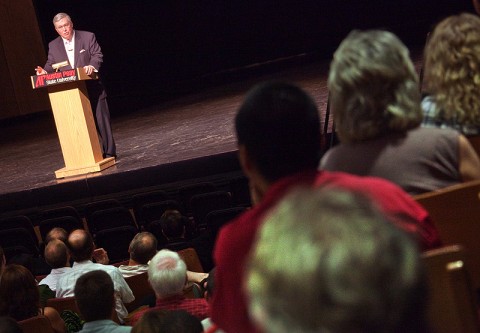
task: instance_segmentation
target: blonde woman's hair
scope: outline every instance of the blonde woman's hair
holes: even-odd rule
[[[406,47],[393,33],[379,30],[354,31],[349,34],[336,51],[331,66],[328,81],[328,86],[331,93],[332,108],[339,136],[342,142],[352,142],[363,141],[379,137],[391,132],[405,132],[420,125],[422,117],[418,84],[418,78]]]
[[[434,97],[437,106],[444,121],[452,120],[461,125],[471,125],[480,126],[480,18],[472,14],[464,13],[446,18],[437,25],[429,39],[425,51],[425,78],[426,88]]]

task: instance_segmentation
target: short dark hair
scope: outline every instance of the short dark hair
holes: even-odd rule
[[[67,263],[68,251],[67,247],[64,242],[58,239],[52,239],[46,246],[44,254],[45,260],[48,265],[52,268],[58,268],[65,267],[66,261]]]
[[[151,310],[142,315],[138,322],[134,325],[131,331],[133,333],[160,333],[165,332],[161,330],[163,317],[171,311],[165,310]]]
[[[70,235],[68,239],[67,245],[70,251],[72,259],[76,262],[79,262],[92,259],[94,248],[94,243],[91,235],[86,231],[82,229],[78,229],[73,231]],[[76,238],[72,240],[72,235],[77,236]],[[76,235],[79,234],[79,237]]]
[[[111,278],[105,271],[95,270],[84,274],[77,280],[74,291],[76,302],[82,316],[88,322],[98,320],[111,319],[114,303],[114,286]]]
[[[184,310],[175,310],[167,313],[161,320],[160,332],[171,332],[194,333],[199,333],[203,332],[203,327],[199,319],[191,314]]]
[[[185,220],[181,213],[177,210],[167,210],[161,217],[160,221],[163,233],[168,238],[178,238],[183,236],[185,231],[185,227],[186,225]]]
[[[248,93],[236,116],[235,123],[238,144],[245,146],[250,158],[254,161],[256,166],[263,177],[272,182],[286,176],[305,170],[316,169],[321,155],[321,133],[319,115],[316,105],[312,98],[300,88],[290,83],[278,82],[266,82],[254,86]]]
[[[147,264],[156,253],[157,251],[157,239],[152,233],[148,232],[141,232],[136,235],[132,240],[129,248],[131,260],[132,259],[140,264]]]
[[[5,267],[1,277],[0,290],[0,314],[9,316],[18,321],[26,319],[37,315],[40,305],[40,296],[36,281],[32,273],[25,266],[14,264],[10,264]]]

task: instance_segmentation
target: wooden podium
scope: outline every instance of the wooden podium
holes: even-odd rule
[[[85,80],[98,79],[95,73],[88,77],[83,68],[69,70],[48,74],[31,76],[32,89],[47,88],[65,163],[65,167],[54,172],[57,178],[61,178],[101,171],[115,164],[115,157],[103,158],[102,152],[88,95]]]

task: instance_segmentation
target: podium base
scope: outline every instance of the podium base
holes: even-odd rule
[[[55,171],[56,178],[62,178],[79,175],[101,171],[105,169],[114,165],[115,163],[115,157],[109,157],[105,158],[91,166],[82,167],[74,168],[68,168],[66,167]]]

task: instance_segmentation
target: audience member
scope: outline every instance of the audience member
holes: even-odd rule
[[[425,76],[426,90],[429,95],[421,102],[424,115],[422,126],[428,127],[451,128],[457,130],[467,136],[480,134],[480,83],[480,18],[476,15],[464,13],[463,14],[451,16],[445,19],[438,24],[429,38],[424,52],[425,66],[424,72]]]
[[[301,185],[308,187],[319,187],[336,186],[356,192],[361,192],[378,203],[384,213],[418,240],[422,249],[432,248],[440,245],[438,233],[426,211],[407,194],[397,186],[381,178],[360,177],[343,173],[333,173],[325,171],[317,171],[321,150],[320,144],[321,140],[319,113],[313,100],[301,89],[288,83],[268,82],[254,87],[247,95],[237,114],[235,122],[239,148],[240,163],[245,174],[249,179],[252,199],[254,206],[226,225],[220,230],[215,247],[214,256],[216,262],[215,279],[215,291],[212,301],[212,321],[226,332],[251,332],[255,330],[249,319],[244,291],[244,269],[249,251],[265,215],[291,188]]]
[[[123,277],[127,278],[139,274],[148,272],[148,263],[153,257],[157,252],[157,239],[152,233],[148,232],[140,232],[134,237],[130,243],[128,251],[130,255],[130,258],[127,265],[120,265],[119,270]]]
[[[119,270],[125,279],[126,278],[143,273],[147,273],[148,269],[148,263],[157,252],[157,241],[155,236],[149,232],[140,232],[134,237],[129,246],[130,259],[127,265],[120,265]],[[187,271],[188,282],[199,283],[208,277],[207,273]]]
[[[109,274],[102,270],[94,270],[81,275],[76,282],[74,290],[76,302],[80,312],[85,321],[83,328],[79,333],[127,333],[131,331],[131,327],[127,326],[121,326],[111,320],[114,307],[114,284]]]
[[[1,316],[3,317],[0,317],[0,332],[5,333],[23,333],[23,331],[19,324],[13,319],[13,318],[5,316]]]
[[[47,244],[52,240],[56,239],[60,240],[66,244],[67,242],[68,236],[68,232],[64,229],[60,227],[54,227],[49,231],[45,237],[44,242],[46,244]]]
[[[162,310],[157,311],[150,311],[145,313],[135,325],[132,329],[131,333],[163,333],[167,332],[184,333],[200,333],[204,331],[198,318],[183,310],[176,310],[172,311]]]
[[[70,256],[67,247],[64,242],[58,239],[52,239],[45,248],[44,256],[47,263],[52,269],[49,275],[48,275],[43,279],[39,282],[39,285],[47,285],[52,291],[56,290],[57,283],[59,278],[65,273],[71,270],[70,263]]]
[[[388,221],[372,202],[359,194],[332,189],[324,190],[299,189],[290,194],[269,213],[258,233],[247,274],[250,310],[261,331],[266,333],[309,332],[419,333],[427,331],[425,316],[426,298],[426,280],[422,269],[420,255],[416,245],[408,235]]]
[[[165,248],[169,249],[173,251],[178,251],[186,248],[193,247],[192,243],[186,240],[185,236],[186,228],[185,217],[177,210],[167,210],[162,216],[160,220],[163,235],[166,237],[167,241]]]
[[[128,313],[123,303],[129,303],[135,299],[130,288],[123,277],[120,273],[117,267],[92,262],[93,255],[95,247],[91,235],[86,231],[82,229],[76,229],[69,235],[67,244],[70,250],[71,257],[74,261],[72,269],[62,275],[57,282],[56,297],[65,297],[76,296],[74,290],[76,282],[81,275],[94,270],[101,270],[107,272],[110,276],[114,284],[115,296],[115,309],[119,320],[122,324]]]
[[[133,325],[138,321],[145,312],[153,310],[185,310],[201,320],[209,316],[208,304],[205,299],[201,298],[193,299],[186,299],[183,293],[184,287],[187,280],[186,265],[176,252],[164,249],[160,251],[154,256],[150,262],[148,271],[149,281],[156,295],[156,304],[154,308],[140,310],[136,314],[131,317],[130,323]]]
[[[362,176],[374,176],[384,178],[395,183],[412,195],[431,191],[465,181],[480,179],[480,160],[473,148],[464,136],[453,130],[420,127],[422,116],[418,78],[406,47],[394,34],[386,31],[352,31],[341,44],[335,53],[331,66],[328,81],[332,109],[340,144],[327,151],[321,162],[321,169],[333,171],[341,171]]]
[[[199,319],[195,316],[184,310],[174,310],[169,312],[163,316],[160,327],[159,332],[164,332],[187,333],[202,333],[203,329],[202,325]]]
[[[211,254],[213,249],[213,240],[204,233],[190,240],[187,240],[186,236],[186,230],[187,218],[181,214],[178,210],[167,210],[161,217],[160,222],[163,234],[167,240],[167,242],[164,248],[174,251],[179,251],[188,248],[194,248],[204,269],[213,266],[212,258]],[[203,279],[207,277],[208,275],[204,273],[199,273],[187,271],[189,281],[198,283]]]
[[[131,333],[165,333],[165,331],[161,330],[162,320],[165,315],[170,312],[167,310],[158,310],[156,311],[149,311],[145,313],[141,317],[132,329]]]
[[[55,332],[60,333],[65,332],[65,325],[59,314],[54,308],[48,307],[41,308],[40,303],[40,297],[35,278],[29,270],[23,266],[15,264],[10,264],[5,267],[0,280],[0,315],[5,316],[9,316],[18,321],[24,320],[42,314],[48,318]]]

